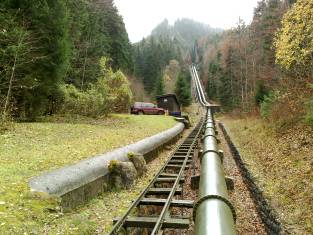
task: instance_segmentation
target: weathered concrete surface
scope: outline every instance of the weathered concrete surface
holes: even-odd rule
[[[172,128],[150,137],[144,139],[136,143],[117,149],[113,151],[84,160],[72,165],[55,170],[50,172],[44,173],[39,176],[31,178],[29,182],[29,185],[32,192],[38,192],[66,198],[70,197],[72,200],[85,201],[85,198],[89,198],[98,193],[107,189],[106,183],[108,172],[108,164],[111,160],[128,161],[127,153],[132,152],[139,153],[145,156],[171,140],[181,133],[184,129],[183,123],[179,123]],[[72,202],[65,202],[65,204],[72,204]],[[77,195],[77,193],[82,195]]]

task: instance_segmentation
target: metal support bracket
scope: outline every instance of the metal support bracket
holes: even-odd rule
[[[234,179],[231,177],[227,176],[225,177],[226,185],[228,190],[233,191],[234,189]]]
[[[191,189],[193,190],[197,190],[199,187],[200,179],[200,175],[193,175],[195,176],[191,176]]]

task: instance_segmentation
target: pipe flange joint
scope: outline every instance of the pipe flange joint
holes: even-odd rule
[[[199,159],[203,160],[202,159],[206,153],[212,152],[217,154],[220,158],[221,162],[223,163],[224,156],[224,152],[221,150],[216,150],[210,149],[212,150],[207,150],[202,152],[201,154],[201,158]]]
[[[208,135],[204,135],[202,138],[203,141],[206,137],[211,137],[215,138],[218,144],[220,143],[220,141],[216,136],[211,134],[206,134]]]
[[[197,210],[201,203],[207,200],[213,199],[217,199],[224,202],[230,209],[234,220],[236,223],[236,218],[237,218],[235,209],[234,207],[229,200],[221,196],[217,195],[206,195],[197,200],[195,204],[194,203],[193,212],[193,219],[195,222]]]
[[[203,129],[207,130],[205,129],[211,129],[215,130],[215,127],[213,126],[207,126]]]
[[[211,129],[214,130],[216,135],[218,135],[218,130],[215,130],[217,129],[213,126],[206,126],[203,131],[204,133],[207,129]]]
[[[205,125],[209,123],[214,125],[215,127],[215,121],[211,120],[213,121],[210,120],[208,120],[204,122],[204,126]]]

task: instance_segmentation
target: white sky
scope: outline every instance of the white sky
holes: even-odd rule
[[[171,24],[178,18],[190,18],[210,25],[211,27],[228,29],[236,25],[240,16],[247,24],[251,22],[253,14],[253,10],[256,6],[258,0],[115,0],[114,2],[123,18],[131,41],[136,42],[149,35],[152,29],[166,18],[168,19]]]

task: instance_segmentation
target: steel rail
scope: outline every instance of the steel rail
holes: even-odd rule
[[[115,223],[110,233],[108,234],[112,235],[116,234],[116,232],[120,229],[127,218],[131,212],[140,202],[149,190],[154,184],[156,180],[164,170],[168,164],[171,159],[172,158],[169,158],[158,172],[154,178],[153,179],[148,185],[140,194],[136,200],[130,205],[125,214],[121,217],[119,221]],[[176,152],[177,150],[178,148],[179,150],[180,145],[176,147],[174,151]]]
[[[173,197],[174,197],[175,192],[179,182],[185,169],[187,162],[194,145],[196,144],[197,138],[202,130],[203,124],[202,124],[199,129],[186,155],[182,166],[177,177],[170,193],[167,199],[166,203],[163,208],[155,226],[151,234],[152,235],[156,235],[159,231],[161,229],[163,220],[168,210]]]
[[[194,70],[194,66],[191,66],[190,68],[190,72],[192,77],[192,81],[193,81],[196,92],[196,97],[198,101],[199,101],[202,106],[205,106],[205,104],[203,100],[203,97],[199,94],[201,94],[199,88],[196,78],[195,72]]]
[[[151,187],[152,186],[156,183],[156,180],[164,170],[168,164],[171,159],[172,158],[169,158],[156,175],[146,188],[142,191],[138,197],[131,205],[127,210],[125,214],[122,217],[113,227],[110,233],[108,234],[114,234],[120,229],[127,218],[127,217],[131,212],[140,202],[146,194]],[[177,146],[175,150],[179,149],[180,146]]]
[[[202,88],[202,87],[199,80],[195,66],[192,66],[191,68],[193,80],[196,86],[197,95],[200,102],[203,107],[207,107],[211,105],[211,104],[206,101]]]
[[[154,227],[157,232],[162,226],[164,217],[170,205],[171,205],[172,199],[175,194],[178,185],[181,181],[182,176],[187,164],[189,156],[194,149],[198,138],[203,126],[202,119],[199,123],[184,141],[183,143],[176,147],[172,156],[168,159],[149,184],[140,194],[137,199],[133,202],[126,212],[115,224],[109,234],[117,234],[124,224],[130,214],[134,208],[138,206],[141,201],[143,201],[144,197],[157,181],[161,174],[165,172],[165,168],[168,166],[172,159],[179,150],[181,148],[186,148],[182,145],[186,145],[190,138],[194,140],[188,144],[189,147],[185,157],[179,173],[175,180],[174,187],[173,185],[169,196],[165,203],[162,211],[164,211],[158,218],[157,222],[156,222]],[[194,134],[195,132],[196,130],[196,134]]]
[[[202,102],[201,102],[203,106],[208,106],[212,105],[208,102],[207,102],[203,91],[202,88],[195,66],[193,66],[191,67],[195,83],[196,83],[197,88],[198,92],[198,96],[199,96]]]

